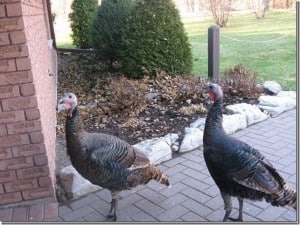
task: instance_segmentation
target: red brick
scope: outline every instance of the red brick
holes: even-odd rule
[[[8,38],[8,33],[0,33],[0,46],[7,45],[11,44],[10,43],[9,36]],[[0,15],[1,13],[1,4],[0,6]]]
[[[45,204],[44,209],[44,217],[45,219],[49,219],[54,218],[59,216],[59,215],[58,211],[59,207],[58,203],[54,202],[55,203],[51,203]]]
[[[7,183],[4,184],[4,187],[7,193],[11,192],[15,192],[20,191],[33,189],[38,188],[38,186],[37,179],[32,179],[28,180],[21,180],[13,182]]]
[[[30,96],[35,95],[36,91],[35,93],[35,85],[32,83],[28,83],[26,84],[22,84],[20,87],[20,92],[22,96]]]
[[[0,85],[5,85],[18,84],[32,82],[33,80],[32,72],[30,71],[18,71],[14,72],[8,73],[3,74],[5,73],[0,74]]]
[[[24,57],[28,56],[28,47],[25,45],[8,45],[10,46],[6,46],[0,47],[0,59],[7,59],[11,58]],[[18,63],[17,66],[18,68]]]
[[[27,58],[17,58],[16,60],[17,70],[20,71],[25,70],[29,70],[31,69],[31,65],[30,58],[26,57]]]
[[[0,117],[0,124],[5,124],[18,122],[26,120],[25,119],[24,112],[22,111],[9,111],[5,112],[1,112]]]
[[[28,190],[22,191],[22,195],[25,200],[37,199],[41,198],[52,197],[54,193],[54,191],[53,187],[49,186],[51,187],[40,188],[32,190]]]
[[[21,0],[0,0],[0,3],[10,3],[17,2],[21,2]]]
[[[27,133],[31,132],[40,131],[42,130],[41,122],[37,120],[33,121],[26,121],[10,124],[7,125],[7,128],[8,134],[14,134]]]
[[[2,4],[0,6],[0,17],[6,17],[6,13],[5,6],[6,5]],[[0,37],[0,39],[1,39],[1,38]],[[0,40],[0,42],[1,42],[1,41]]]
[[[5,60],[0,60],[0,73],[3,72],[9,72],[16,71],[16,66],[15,59],[3,59]]]
[[[25,32],[22,30],[18,31],[10,32],[9,36],[10,36],[11,43],[14,44],[20,44],[25,43],[27,42]]]
[[[25,110],[25,116],[26,120],[35,120],[40,119],[40,113],[39,109],[29,109]]]
[[[36,167],[21,169],[17,170],[17,177],[20,179],[28,179],[33,178],[44,177],[49,175],[49,168],[46,166],[39,166],[41,167]]]
[[[13,210],[12,218],[12,222],[22,222],[27,221],[27,212],[28,208],[25,206],[23,207],[15,207]]]
[[[36,155],[32,158],[34,158],[34,161],[35,165],[39,166],[43,166],[48,165],[48,159],[47,155],[43,154],[39,155]]]
[[[30,140],[32,144],[42,143],[44,141],[44,137],[42,133],[40,132],[33,132],[35,133],[30,133]]]
[[[41,204],[37,204],[35,205],[31,205],[29,208],[28,221],[33,221],[37,222],[38,221],[42,221],[42,220],[44,217],[44,206]]]
[[[3,194],[4,193],[4,189],[2,184],[0,184],[0,194]],[[0,219],[1,221],[1,216]]]
[[[27,156],[29,156],[39,154],[46,153],[45,145],[43,144],[32,144],[28,145],[24,145],[20,146],[12,147],[12,153],[14,157]]]
[[[38,181],[39,187],[47,187],[52,185],[52,181],[50,177],[41,177],[43,178],[39,178]]]
[[[20,97],[3,99],[2,101],[2,105],[3,111],[8,111],[13,110],[24,109],[33,108],[37,107],[37,101],[36,97],[32,96],[30,97]]]
[[[0,32],[13,31],[19,30],[23,30],[24,29],[24,25],[23,18],[21,17],[14,17],[12,18],[2,18],[0,21]]]
[[[10,148],[1,148],[0,151],[0,157],[1,161],[3,159],[7,159],[12,158],[12,152]]]
[[[22,16],[22,11],[21,4],[19,3],[15,3],[13,4],[7,4],[6,6],[7,16],[9,17]]]
[[[14,203],[22,201],[22,196],[20,192],[12,192],[14,193],[10,193],[0,194],[0,205],[2,205],[7,204]]]
[[[0,183],[8,182],[11,181],[15,181],[17,179],[15,171],[2,171],[4,172],[0,172]]]
[[[11,85],[9,86],[0,86],[0,98],[4,98],[15,97],[20,96],[19,91],[19,87],[16,85]]]
[[[10,170],[25,168],[26,168],[34,166],[33,160],[32,157],[19,157],[21,158],[17,158],[5,159],[0,161],[0,169],[1,171]]]
[[[0,137],[0,148],[9,147],[11,147],[21,145],[29,144],[29,139],[27,134],[24,134],[20,135],[12,135]]]
[[[7,130],[5,125],[1,125],[0,128],[0,136],[6,136],[7,134]]]

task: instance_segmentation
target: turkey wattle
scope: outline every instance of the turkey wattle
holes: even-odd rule
[[[117,204],[119,192],[139,185],[148,183],[152,179],[157,181],[169,187],[169,182],[165,174],[151,164],[149,160],[145,154],[119,138],[111,135],[100,133],[90,133],[85,131],[83,122],[80,116],[80,112],[77,103],[77,99],[74,93],[65,93],[59,103],[58,109],[67,111],[66,126],[66,140],[67,152],[74,167],[81,175],[92,183],[110,190],[112,198],[111,207],[107,217],[111,220],[116,220]]]
[[[222,103],[223,93],[221,87],[216,84],[208,84],[207,89],[210,98],[214,102],[208,113],[205,124],[203,142],[205,162],[210,173],[216,184],[220,190],[224,203],[225,215],[222,221],[233,220],[242,221],[243,213],[243,199],[258,200],[265,200],[275,206],[289,206],[297,210],[297,193],[287,185],[283,178],[270,163],[260,152],[244,142],[237,139],[226,134],[222,125],[223,118],[222,113]],[[229,217],[232,209],[231,196],[238,198],[239,206],[239,215],[237,219]]]

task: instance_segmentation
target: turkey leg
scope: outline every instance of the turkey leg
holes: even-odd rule
[[[111,192],[112,199],[111,203],[111,207],[108,216],[107,214],[107,218],[111,221],[116,221],[117,219],[116,213],[117,213],[118,200],[118,196],[119,192]]]
[[[241,221],[242,223],[243,219],[243,199],[238,197],[239,207],[239,214],[238,218],[235,218],[229,217],[227,218],[233,221]]]
[[[234,218],[230,217],[229,216],[232,210],[232,204],[231,197],[230,195],[225,193],[221,193],[222,198],[223,198],[224,203],[225,207],[224,205],[225,212],[226,211],[224,216],[223,221],[231,220],[232,221],[243,221],[242,216],[243,218],[243,199],[238,197],[239,207],[239,214],[238,218]]]
[[[223,221],[227,221],[228,218],[229,220],[229,216],[232,210],[232,206],[231,197],[229,194],[223,193],[221,191],[221,195],[223,199],[224,203],[225,214],[223,220]]]

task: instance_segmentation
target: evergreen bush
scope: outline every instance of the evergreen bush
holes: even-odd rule
[[[93,47],[96,51],[96,55],[102,60],[109,61],[110,65],[117,59],[117,55],[120,50],[121,46],[121,41],[129,14],[132,7],[132,0],[102,0],[101,4],[98,8],[92,24],[92,41]]]
[[[136,4],[132,11],[128,20],[125,32],[122,39],[122,50],[120,53],[119,60],[122,65],[122,72],[126,75],[133,78],[138,78],[142,77],[146,74],[150,75],[154,73],[158,70],[163,70],[171,74],[179,74],[190,73],[192,66],[192,57],[191,48],[178,11],[175,6],[172,0],[139,0]]]
[[[98,0],[74,0],[71,5],[72,12],[69,14],[69,18],[71,21],[71,26],[72,32],[71,36],[73,40],[73,44],[77,47],[85,49],[86,48],[90,48],[92,47],[91,42],[91,27],[94,15],[98,5]]]

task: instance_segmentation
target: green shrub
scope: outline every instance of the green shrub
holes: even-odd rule
[[[71,36],[73,40],[73,44],[78,47],[83,49],[92,47],[91,42],[91,27],[93,18],[95,14],[95,11],[98,5],[98,0],[74,0],[72,3],[71,7],[72,11],[69,15],[69,19],[71,20],[71,26],[72,32]]]
[[[256,72],[249,69],[243,64],[238,64],[232,68],[228,68],[224,70],[224,74],[221,78],[221,79],[224,84],[224,93],[227,92],[232,96],[255,96],[261,93],[262,91],[261,87],[257,84],[259,84],[258,80],[258,76]]]
[[[138,78],[142,77],[146,74],[151,75],[158,70],[163,70],[171,74],[177,74],[190,73],[192,66],[192,57],[191,48],[178,11],[175,6],[172,0],[142,0],[137,2],[130,15],[125,32],[122,39],[122,50],[119,59],[122,65],[122,72],[128,76],[134,78]]]
[[[121,45],[120,47],[122,37],[126,26],[126,22],[129,16],[130,11],[132,7],[132,0],[102,0],[101,4],[98,8],[92,26],[92,41],[93,47],[96,51],[96,55],[102,60],[108,60],[112,66],[112,64],[117,58],[118,51],[120,51]]]

